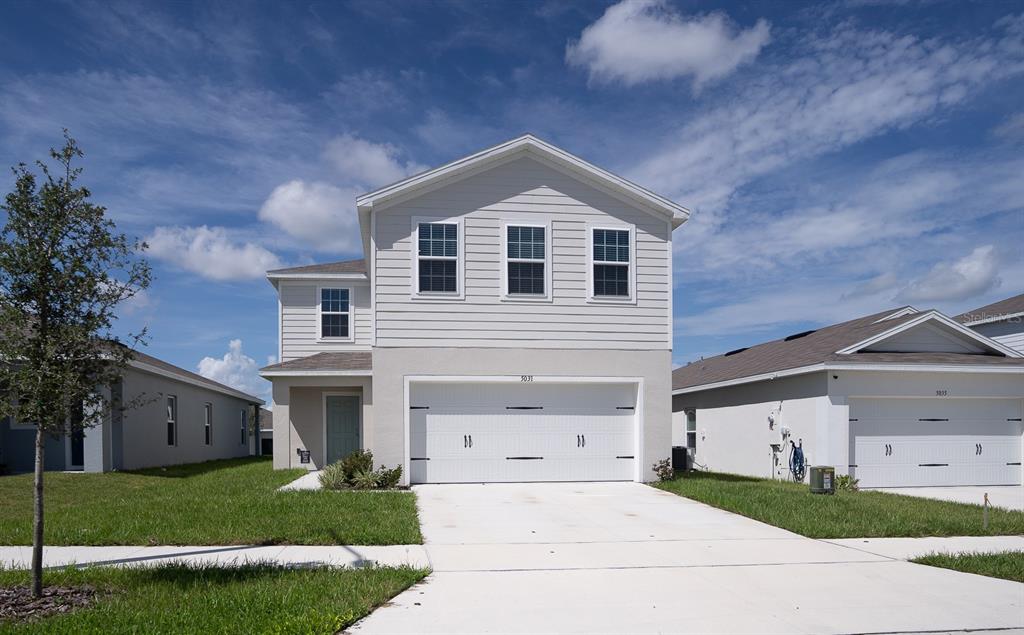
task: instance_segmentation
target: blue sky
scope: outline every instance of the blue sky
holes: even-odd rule
[[[157,279],[150,290],[125,310],[121,328],[150,327],[150,354],[266,396],[268,386],[254,372],[276,353],[276,297],[262,275],[265,268],[360,257],[353,197],[375,186],[529,131],[690,207],[695,215],[675,235],[675,362],[685,361],[905,303],[957,313],[1022,291],[1024,272],[1024,12],[1014,3],[848,1],[829,4],[666,2],[506,2],[8,3],[0,26],[0,164],[40,159],[67,126],[87,152],[84,180],[124,231],[148,240]]]

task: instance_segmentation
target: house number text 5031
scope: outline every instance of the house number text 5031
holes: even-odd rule
[[[522,375],[521,378],[521,382],[532,382],[533,380],[533,376],[531,375]]]

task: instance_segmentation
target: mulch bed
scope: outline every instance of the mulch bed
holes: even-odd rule
[[[70,587],[51,586],[43,588],[43,597],[34,598],[29,587],[0,587],[0,620],[30,621],[57,614],[67,613],[87,606],[97,600],[100,595],[99,591],[90,586]]]

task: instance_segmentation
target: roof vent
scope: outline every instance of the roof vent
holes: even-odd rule
[[[724,356],[731,356],[742,352],[746,350],[750,347],[744,347],[742,348],[736,349],[725,353]]]
[[[784,341],[790,341],[802,338],[807,336],[817,331],[814,329],[810,330],[791,335],[784,338]]]

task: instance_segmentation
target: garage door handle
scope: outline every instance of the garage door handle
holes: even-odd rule
[[[586,444],[585,435],[581,435],[582,441],[582,447],[584,447],[585,449]]]
[[[580,435],[577,435],[577,446],[578,448],[581,447],[581,439]]]
[[[468,436],[466,435],[464,435],[464,448],[468,448]]]
[[[473,446],[473,444],[472,435],[469,435],[469,447],[472,448]]]

